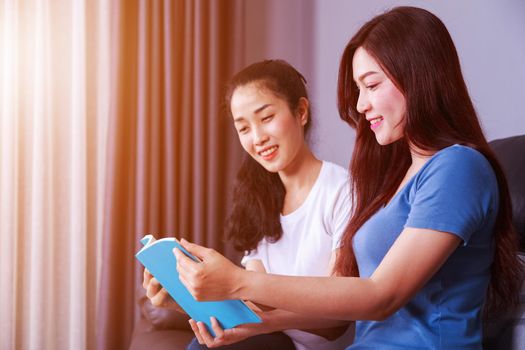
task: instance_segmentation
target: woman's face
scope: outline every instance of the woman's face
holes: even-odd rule
[[[359,96],[356,107],[358,112],[364,114],[367,120],[370,124],[370,128],[375,134],[377,142],[381,145],[385,145],[390,144],[402,138],[404,134],[404,130],[406,107],[406,102],[404,96],[401,92],[390,79],[375,59],[363,48],[359,47],[354,53],[353,62],[353,78],[356,83],[359,90]]]
[[[307,120],[307,100],[302,100],[295,116],[292,112],[286,101],[278,97],[269,90],[256,83],[252,83],[235,88],[231,100],[231,111],[240,142],[245,151],[266,169],[271,172],[285,171],[287,167],[291,165],[296,158],[304,144],[304,126]]]

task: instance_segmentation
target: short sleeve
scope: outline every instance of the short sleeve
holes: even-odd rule
[[[246,267],[247,262],[251,260],[260,260],[264,263],[267,259],[267,252],[266,245],[267,247],[267,242],[265,238],[263,238],[258,244],[257,248],[245,254],[241,260],[241,266]]]
[[[349,194],[350,190],[349,183],[345,182],[343,186],[341,187],[337,197],[334,203],[333,210],[333,220],[332,218],[333,225],[332,230],[333,234],[332,239],[332,251],[340,247],[342,237],[349,221],[351,214],[352,210],[351,199]]]
[[[498,190],[496,177],[490,164],[482,154],[470,148],[456,145],[446,149],[435,155],[416,176],[414,185],[411,192],[411,207],[405,227],[422,228],[452,233],[460,237],[467,244],[472,234],[481,228],[489,216],[496,215],[498,202]]]

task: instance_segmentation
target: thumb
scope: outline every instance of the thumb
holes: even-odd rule
[[[205,247],[190,242],[182,238],[180,242],[181,246],[187,250],[187,251],[201,260],[203,260],[204,257],[206,253],[209,249]]]

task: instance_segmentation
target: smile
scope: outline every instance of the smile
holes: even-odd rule
[[[267,148],[262,151],[258,152],[258,154],[264,158],[267,158],[271,156],[278,148],[278,146],[274,146]]]
[[[370,125],[372,129],[374,129],[378,127],[382,121],[383,119],[383,117],[378,117],[370,120]]]

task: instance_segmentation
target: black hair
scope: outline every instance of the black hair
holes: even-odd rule
[[[245,154],[236,178],[233,194],[233,202],[232,211],[226,222],[225,230],[227,238],[231,240],[235,249],[241,251],[250,251],[256,248],[259,242],[264,238],[271,242],[279,240],[282,235],[282,228],[280,222],[280,218],[285,196],[285,188],[278,174],[268,171],[249,155]],[[254,83],[286,101],[291,111],[295,113],[298,109],[301,98],[308,99],[306,87],[306,81],[302,74],[284,60],[265,60],[248,66],[236,74],[231,80],[226,90],[225,99],[226,109],[231,116],[230,104],[232,96],[237,88]],[[304,127],[305,135],[311,124],[311,116],[310,107],[308,107],[307,116],[307,121]]]

